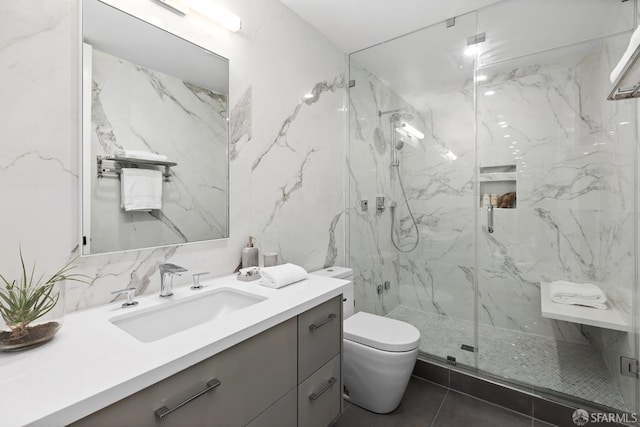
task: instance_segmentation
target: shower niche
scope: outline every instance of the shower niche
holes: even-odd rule
[[[513,209],[517,207],[517,172],[515,163],[506,165],[488,166],[481,166],[479,169],[479,183],[480,189],[479,194],[480,198],[479,203],[479,207],[486,207],[490,204],[499,209]]]

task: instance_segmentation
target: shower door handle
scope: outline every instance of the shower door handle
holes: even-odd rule
[[[489,205],[487,209],[487,230],[490,234],[494,232],[494,219],[493,212],[494,208],[493,205]]]

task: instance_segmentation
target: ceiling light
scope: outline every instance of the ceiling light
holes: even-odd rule
[[[400,128],[404,131],[410,136],[421,140],[422,139],[424,138],[424,134],[409,124],[405,122],[400,123]]]
[[[489,90],[491,91],[487,91],[483,94],[486,96],[491,96],[495,94],[495,91]]]
[[[629,121],[622,121],[624,122],[620,122],[619,125],[626,125],[630,123]]]
[[[509,126],[505,123],[505,124],[500,125],[501,128],[505,128]]]
[[[508,138],[512,135],[507,134],[503,136],[505,137],[503,138]]]
[[[485,75],[477,75],[476,77],[476,81],[480,82],[485,81],[486,81],[488,77]]]
[[[303,96],[304,99],[310,99],[314,98],[314,94],[310,93],[308,93]]]
[[[467,46],[464,52],[465,55],[469,56],[473,56],[477,53],[478,49],[478,45],[474,44],[474,45]]]

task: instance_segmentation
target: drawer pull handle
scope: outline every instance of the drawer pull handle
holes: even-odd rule
[[[170,414],[181,407],[187,404],[206,393],[221,385],[221,382],[215,378],[206,383],[207,387],[203,390],[185,400],[172,408],[168,408],[166,405],[156,410],[155,413],[161,419]]]
[[[338,315],[332,313],[328,315],[327,319],[324,320],[316,325],[315,323],[311,324],[309,327],[310,331],[312,331],[312,332],[326,324],[332,320],[334,320],[337,316]]]
[[[322,396],[331,386],[337,382],[336,378],[332,377],[331,377],[323,388],[316,393],[317,392],[314,392],[309,395],[309,399],[312,400],[316,400]]]

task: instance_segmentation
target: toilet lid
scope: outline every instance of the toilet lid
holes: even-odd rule
[[[417,348],[420,340],[420,332],[414,326],[404,322],[364,312],[360,312],[344,320],[343,327],[344,338],[355,342],[381,350],[396,352],[409,351]]]

